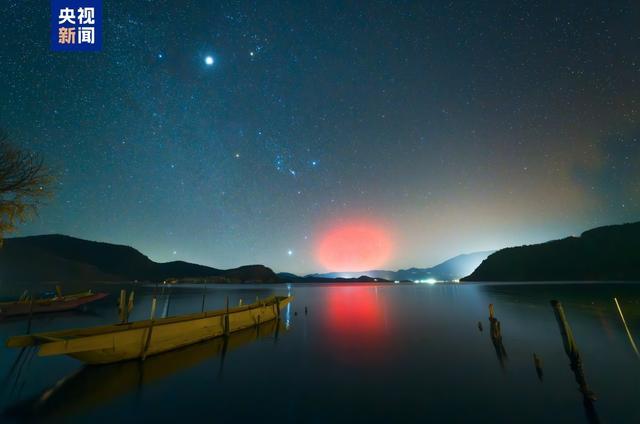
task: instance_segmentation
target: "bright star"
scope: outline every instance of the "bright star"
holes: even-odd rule
[[[214,64],[214,58],[211,56],[206,56],[204,60],[205,60],[205,64],[208,66],[210,66]]]
[[[292,250],[288,250],[287,254],[289,255],[287,256],[292,256],[293,255],[293,251]]]

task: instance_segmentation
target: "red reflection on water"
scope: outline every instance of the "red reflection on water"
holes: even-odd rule
[[[357,360],[378,359],[382,357],[388,345],[387,340],[385,309],[382,297],[378,295],[378,288],[370,286],[356,287],[332,287],[327,289],[327,303],[325,324],[329,334],[330,349],[337,354],[339,359],[346,360]]]

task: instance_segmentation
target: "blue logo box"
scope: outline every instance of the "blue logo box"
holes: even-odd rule
[[[102,47],[102,21],[103,15],[102,0],[51,0],[51,35],[50,42],[52,51],[100,51]]]

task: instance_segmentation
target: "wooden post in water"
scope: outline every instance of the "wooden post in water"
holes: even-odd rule
[[[566,318],[564,310],[560,302],[552,299],[551,304],[554,311],[559,328],[562,336],[564,349],[568,356],[573,360],[579,360],[579,351],[570,327]]]
[[[536,373],[540,381],[543,381],[543,377],[542,360],[536,353],[533,353],[533,357],[535,369],[536,369]]]
[[[127,322],[127,314],[126,312],[127,308],[125,304],[126,302],[126,290],[121,288],[120,295],[118,304],[118,308],[120,323],[123,324]]]
[[[275,326],[276,324],[275,331],[274,344],[276,344],[278,342],[279,336],[280,327],[281,323],[281,319],[279,318],[278,317],[275,321]]]
[[[126,313],[126,317],[127,323],[134,306],[134,302],[135,292],[132,290],[129,295]]]
[[[226,311],[224,317],[224,330],[225,336],[228,336],[230,332],[229,317],[229,296],[227,296],[226,299],[226,305],[225,309]]]
[[[157,304],[157,299],[155,295],[152,300],[150,320],[149,326],[146,334],[146,338],[143,350],[142,360],[144,361],[146,358],[150,343],[151,339],[154,322],[155,315]]]
[[[166,297],[166,299],[162,316],[164,318],[168,317],[171,298],[172,291],[171,288],[170,288]]]
[[[570,360],[571,369],[574,373],[577,384],[578,383],[580,392],[583,394],[585,402],[591,403],[597,399],[594,393],[589,388],[583,371],[580,353],[565,314],[562,304],[558,300],[553,300],[550,302],[554,312],[563,341],[563,345],[566,353]]]
[[[628,327],[621,308],[618,301],[617,302],[617,298],[614,297],[614,301],[616,305],[619,314],[626,331],[627,335],[627,336],[634,351],[636,355],[636,356],[640,357],[640,354]]]
[[[490,333],[490,337],[497,355],[500,365],[504,369],[507,357],[507,353],[502,341],[501,329],[501,325],[499,320],[495,318],[493,304],[489,304],[489,311]]]
[[[202,298],[202,303],[201,312],[204,313],[205,309],[205,302],[206,296],[207,284],[205,280],[204,286]]]
[[[225,360],[228,348],[229,341],[229,337],[223,337],[223,343],[220,354],[220,363],[218,371],[218,375],[217,378],[221,380],[222,376]]]
[[[34,300],[32,295],[30,301],[29,315],[27,329],[27,334],[30,334],[32,324],[33,310],[33,306]]]
[[[150,320],[152,320],[153,321],[155,317],[155,314],[157,306],[157,297],[154,296],[152,300],[151,311],[150,316]]]

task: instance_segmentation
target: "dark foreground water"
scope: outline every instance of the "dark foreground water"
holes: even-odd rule
[[[68,357],[39,358],[27,351],[0,349],[0,421],[83,422],[258,422],[544,422],[581,423],[585,422],[640,423],[640,364],[613,301],[614,295],[619,300],[632,335],[640,337],[640,284],[462,285],[326,285],[218,286],[207,289],[207,309],[221,308],[227,295],[233,304],[243,299],[245,303],[273,294],[293,294],[296,298],[278,325],[272,324],[151,358],[146,361],[88,368]],[[116,322],[115,294],[85,311],[37,317],[31,324],[34,332]],[[584,402],[564,348],[555,315],[548,301],[561,300],[581,354],[586,381],[598,399],[591,405]],[[173,287],[168,315],[199,311],[202,300],[202,287]],[[134,319],[147,318],[153,287],[138,288]],[[502,348],[491,341],[487,305],[492,302],[502,330]],[[0,339],[26,332],[26,320],[0,322]],[[538,377],[532,356],[534,352],[542,359],[542,378]],[[158,314],[165,312],[164,299],[159,300]]]

